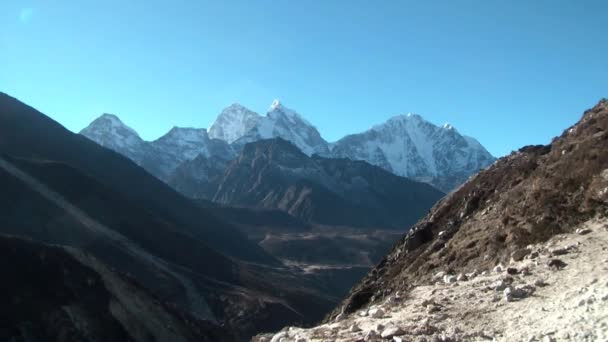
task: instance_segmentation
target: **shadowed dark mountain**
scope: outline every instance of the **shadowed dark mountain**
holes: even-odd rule
[[[224,341],[231,340],[227,332],[208,323],[180,313],[162,303],[153,295],[130,279],[111,270],[91,256],[76,249],[45,245],[12,237],[0,236],[0,273],[2,277],[0,284],[0,300],[3,304],[0,308],[0,341],[84,341]]]
[[[429,185],[412,181],[392,174],[380,168],[361,161],[352,161],[348,159],[330,159],[317,156],[309,157],[288,141],[278,138],[247,144],[237,159],[230,164],[218,183],[213,200],[222,204],[270,209],[280,209],[306,222],[324,225],[405,229],[411,225],[429,209],[444,194]]]

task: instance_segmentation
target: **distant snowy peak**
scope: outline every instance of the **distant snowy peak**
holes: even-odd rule
[[[272,103],[266,116],[262,117],[252,129],[235,142],[237,145],[242,146],[247,143],[254,142],[262,139],[281,138],[290,142],[297,146],[301,151],[310,156],[314,154],[325,154],[329,153],[328,145],[315,127],[296,112],[286,107],[275,99]]]
[[[223,110],[209,130],[209,137],[226,141],[227,143],[231,143],[242,137],[248,132],[255,127],[262,117],[258,114],[239,104],[233,104]]]
[[[440,127],[427,121],[419,115],[410,113],[393,117],[365,132],[345,137],[332,145],[332,156],[337,157],[344,157],[357,160],[364,160],[384,168],[396,174],[430,183],[444,191],[449,191],[466,180],[471,175],[491,164],[495,160],[482,145],[473,138],[462,136],[451,124],[446,124]]]
[[[83,129],[80,133],[81,134],[105,147],[112,149],[129,156],[136,151],[143,142],[137,132],[123,123],[116,115],[110,114],[103,114],[92,122],[90,125]]]
[[[209,143],[209,137],[206,129],[173,127],[169,132],[152,143],[156,147],[162,150],[163,152],[175,155],[175,158],[181,161],[190,160],[201,154],[208,156],[209,152],[207,147]]]
[[[104,114],[95,120],[79,133],[103,146],[113,150],[127,157],[160,179],[166,180],[176,167],[182,163],[194,159],[200,155],[205,157],[216,156],[226,159],[234,158],[235,152],[227,142],[217,139],[211,139],[205,128],[190,128],[174,127],[166,134],[154,141],[143,141],[135,131],[124,124],[116,115]]]

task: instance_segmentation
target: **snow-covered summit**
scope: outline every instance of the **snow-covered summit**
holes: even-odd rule
[[[264,139],[277,138],[281,138],[291,142],[307,155],[320,154],[325,154],[329,153],[328,145],[314,126],[295,111],[286,107],[276,99],[272,103],[266,116],[261,117],[254,127],[234,143],[240,146],[252,142]]]
[[[113,150],[129,158],[152,174],[163,180],[179,165],[200,155],[207,157],[220,154],[225,158],[230,158],[234,156],[234,152],[228,143],[221,140],[211,139],[205,128],[192,128],[174,127],[167,133],[161,137],[151,142],[142,140],[137,132],[123,123],[116,115],[108,114],[103,114],[79,133],[105,147]]]
[[[275,99],[271,104],[268,111],[273,111],[279,107],[281,106],[281,102],[277,99]]]
[[[332,156],[337,157],[344,157],[356,160],[364,160],[399,175],[430,183],[442,190],[449,191],[463,182],[472,174],[492,163],[495,159],[473,138],[462,136],[450,123],[440,127],[427,121],[419,115],[411,113],[393,117],[382,124],[376,125],[366,132],[347,136],[332,145]]]
[[[125,124],[115,115],[105,113],[93,121],[79,133],[105,147],[109,148],[127,156],[131,159],[143,142],[137,132]]]
[[[193,158],[202,153],[206,155],[208,154],[207,147],[209,141],[209,137],[206,129],[173,127],[168,133],[151,143],[166,153],[174,154],[176,158],[182,161],[195,159]]]
[[[262,117],[258,114],[239,104],[235,103],[223,110],[209,130],[209,138],[224,140],[228,143],[232,143],[244,135],[253,128],[259,122]]]

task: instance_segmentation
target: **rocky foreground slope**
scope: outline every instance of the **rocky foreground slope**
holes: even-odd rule
[[[607,322],[605,313],[607,232],[604,227],[608,216],[608,101],[602,100],[597,106],[585,112],[582,119],[547,146],[530,146],[499,160],[441,201],[399,241],[379,265],[351,290],[350,296],[326,319],[325,325],[297,333],[286,330],[271,338],[275,341],[307,339],[318,340],[365,340],[391,339],[395,336],[406,336],[403,340],[417,339],[422,340],[517,340],[515,333],[550,339],[605,340]],[[579,328],[576,324],[581,320],[566,310],[574,303],[587,307]],[[429,315],[441,315],[440,321],[429,319]],[[462,306],[450,308],[450,303],[459,301]],[[537,300],[542,308],[531,306]],[[534,319],[536,323],[526,322],[524,318]],[[269,339],[264,335],[257,340]],[[551,285],[546,290],[544,282]],[[366,315],[363,322],[358,317]],[[385,327],[372,326],[377,323]]]
[[[578,233],[559,234],[545,243],[531,245],[526,248],[524,259],[497,266],[490,270],[472,270],[468,273],[451,274],[441,271],[434,274],[431,282],[413,288],[409,291],[398,291],[377,304],[362,309],[349,316],[343,315],[332,321],[312,329],[288,328],[276,334],[256,337],[255,341],[478,341],[605,341],[608,337],[608,259],[606,253],[608,246],[608,220],[592,220],[579,226]]]

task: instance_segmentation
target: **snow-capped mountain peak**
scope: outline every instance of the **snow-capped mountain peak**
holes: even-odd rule
[[[209,130],[208,134],[210,138],[223,140],[228,143],[232,143],[244,135],[253,128],[255,127],[262,117],[258,114],[239,104],[235,103],[223,110]]]
[[[332,156],[367,161],[372,164],[377,165],[399,175],[430,183],[442,190],[449,191],[466,180],[470,175],[494,162],[494,158],[474,139],[463,136],[450,124],[446,124],[441,127],[433,124],[416,114],[412,114],[400,115],[391,118],[384,123],[373,127],[368,131],[358,134],[347,136],[332,145]]]
[[[83,129],[80,133],[90,139],[97,142],[101,145],[123,153],[130,157],[139,147],[143,142],[137,132],[125,124],[115,115],[105,113],[90,123],[90,125]]]
[[[180,160],[190,160],[201,154],[208,155],[207,146],[209,139],[206,129],[173,127],[169,132],[160,138],[153,142],[154,145],[164,150],[168,153],[176,154],[176,158]]]
[[[275,120],[279,120],[283,118],[287,119],[290,123],[297,125],[302,123],[308,126],[313,126],[309,121],[305,119],[299,114],[295,111],[286,107],[277,100],[274,100],[269,109],[269,111],[266,116]]]
[[[274,99],[268,111],[270,111],[268,112],[276,110],[277,108],[281,106],[281,102],[278,99]]]
[[[299,148],[301,151],[310,156],[316,153],[325,155],[329,153],[328,145],[314,126],[295,111],[286,107],[277,100],[274,100],[271,105],[267,114],[258,121],[252,129],[235,142],[235,144],[242,147],[244,144],[264,139],[279,138],[289,141]]]

